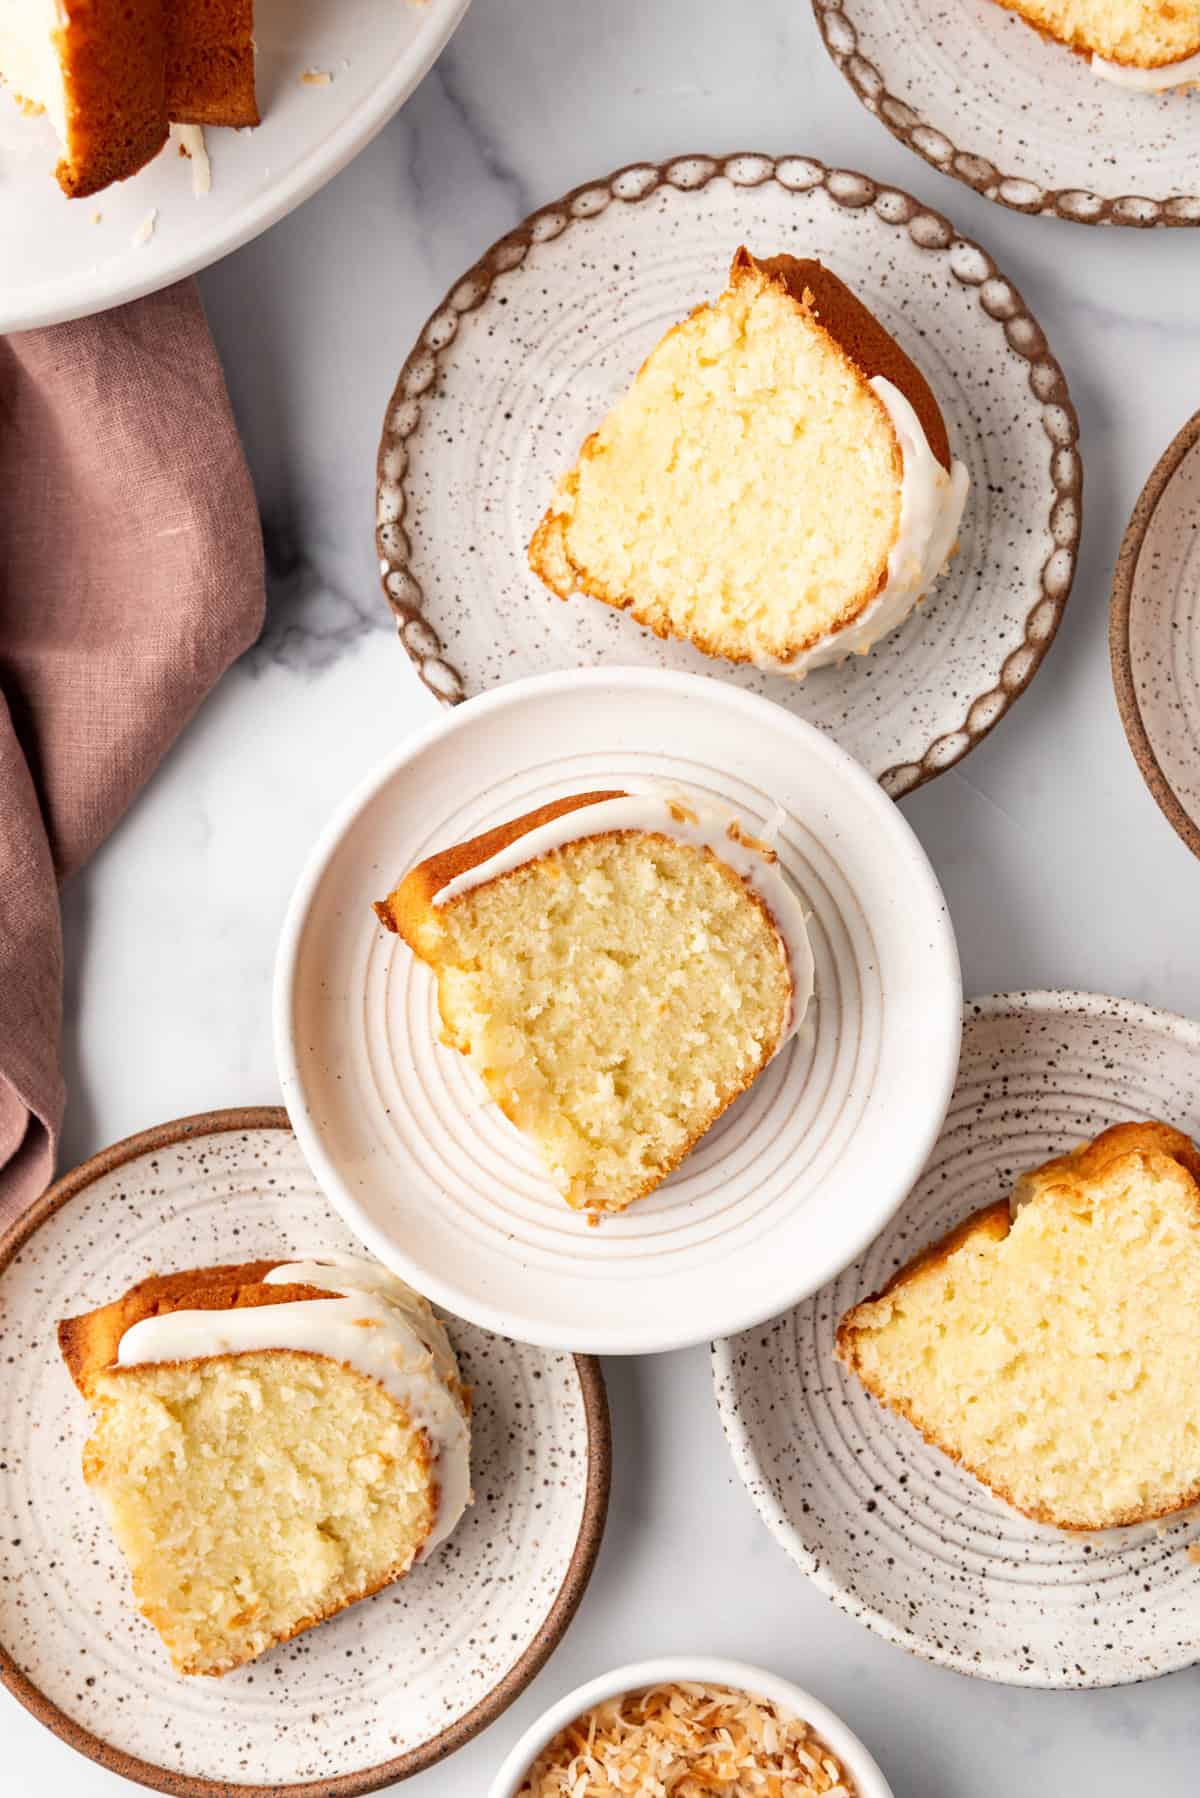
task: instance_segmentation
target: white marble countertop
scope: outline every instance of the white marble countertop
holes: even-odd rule
[[[374,455],[386,398],[415,332],[454,277],[530,208],[625,161],[696,151],[810,152],[906,186],[986,244],[1023,291],[1065,366],[1084,429],[1084,557],[1059,640],[1027,696],[967,762],[904,803],[950,897],[968,993],[1046,985],[1108,990],[1200,1016],[1200,867],[1159,814],[1128,752],[1112,695],[1106,640],[1108,588],[1120,534],[1149,467],[1200,399],[1199,232],[1097,231],[1005,213],[919,163],[860,108],[820,46],[806,0],[478,0],[447,55],[385,133],[321,196],[201,280],[262,503],[271,575],[270,618],[263,642],[231,673],[107,847],[66,895],[69,1108],[62,1167],[124,1134],[189,1111],[277,1099],[268,998],[276,935],[290,887],[320,825],[359,775],[436,709],[403,657],[379,589],[372,537]],[[772,1543],[731,1468],[712,1399],[706,1351],[608,1365],[616,1454],[609,1530],[591,1587],[564,1644],[514,1708],[453,1760],[411,1782],[414,1798],[477,1798],[516,1732],[566,1688],[620,1661],[680,1648],[757,1659],[813,1689],[864,1735],[903,1798],[1012,1798],[1013,1794],[1194,1797],[1200,1786],[1200,1718],[1194,1673],[1106,1693],[1044,1694],[977,1683],[911,1659],[836,1612]],[[0,1691],[5,1798],[110,1798],[126,1783],[79,1758]]]

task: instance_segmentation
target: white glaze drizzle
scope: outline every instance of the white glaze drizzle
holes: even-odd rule
[[[1170,63],[1147,68],[1113,62],[1093,54],[1091,58],[1091,70],[1098,78],[1130,91],[1155,94],[1192,83],[1200,83],[1200,53]]]
[[[734,810],[676,785],[619,776],[626,796],[577,808],[527,832],[489,858],[453,878],[433,896],[435,907],[574,841],[616,831],[639,831],[657,833],[711,852],[744,880],[765,905],[784,948],[792,984],[790,1008],[775,1053],[801,1028],[814,988],[814,961],[802,904],[761,831],[745,825]],[[764,845],[760,849],[730,833],[730,827]],[[772,836],[778,831],[781,815],[777,807],[770,822]]]
[[[901,450],[902,478],[899,530],[889,553],[886,585],[855,618],[831,631],[792,657],[755,656],[755,666],[800,680],[813,669],[842,661],[849,654],[865,654],[884,636],[901,625],[945,567],[955,545],[970,483],[965,465],[954,459],[949,474],[932,452],[917,414],[905,395],[879,375],[869,382],[887,410]]]
[[[278,1265],[266,1274],[264,1284],[312,1285],[339,1296],[223,1310],[180,1310],[140,1320],[122,1335],[118,1350],[119,1366],[165,1363],[266,1350],[288,1350],[325,1356],[379,1382],[405,1409],[413,1426],[424,1431],[434,1458],[439,1500],[433,1528],[416,1559],[423,1560],[447,1537],[471,1500],[468,1421],[452,1383],[459,1379],[457,1363],[446,1332],[426,1300],[380,1266],[357,1257],[333,1256]]]
[[[192,192],[195,197],[203,197],[211,192],[212,184],[211,166],[202,125],[171,123],[169,128],[170,138],[190,159]]]

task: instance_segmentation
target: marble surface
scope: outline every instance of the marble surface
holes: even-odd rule
[[[608,0],[478,0],[449,52],[397,119],[348,171],[291,219],[202,278],[262,503],[271,569],[271,615],[264,641],[232,672],[106,849],[67,892],[69,1109],[63,1167],[120,1135],[189,1110],[276,1099],[268,1004],[274,940],[292,882],[318,828],[361,771],[435,711],[399,649],[377,585],[371,529],[373,457],[396,368],[424,318],[458,272],[530,207],[626,160],[700,150],[810,152],[906,186],[984,242],[1023,290],[1066,368],[1081,416],[1086,471],[1084,554],[1061,636],[1029,692],[982,748],[903,805],[945,884],[959,936],[967,991],[1061,984],[1118,992],[1200,1015],[1200,867],[1157,811],[1126,746],[1111,692],[1106,637],[1108,587],[1121,531],[1149,467],[1200,398],[1200,318],[1195,301],[1200,232],[1100,232],[1003,213],[908,155],[857,104],[819,45],[806,0]],[[1194,1798],[1200,1759],[1195,1673],[1109,1693],[1041,1694],[984,1685],[907,1658],[835,1611],[783,1557],[759,1522],[722,1446],[704,1350],[652,1360],[608,1365],[616,1446],[612,1517],[594,1581],[565,1643],[517,1706],[455,1759],[413,1782],[414,1798],[479,1798],[516,1732],[568,1687],[622,1660],[679,1649],[738,1656],[770,1664],[840,1710],[876,1752],[901,1798],[1011,1798],[1012,1793]],[[123,1782],[82,1761],[0,1692],[4,1798],[112,1798]]]

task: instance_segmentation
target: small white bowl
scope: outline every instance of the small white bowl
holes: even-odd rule
[[[726,1687],[772,1701],[782,1711],[803,1719],[837,1758],[852,1782],[856,1798],[895,1798],[890,1786],[868,1749],[836,1714],[805,1690],[770,1672],[738,1661],[712,1657],[671,1656],[620,1667],[577,1688],[553,1705],[528,1729],[508,1755],[490,1787],[489,1798],[516,1798],[522,1781],[542,1751],[564,1726],[605,1700],[650,1686],[687,1682]]]

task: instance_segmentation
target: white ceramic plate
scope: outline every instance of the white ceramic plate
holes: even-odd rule
[[[1071,993],[999,995],[967,1006],[959,1080],[942,1135],[917,1189],[862,1259],[826,1288],[771,1326],[713,1345],[713,1368],[718,1404],[735,1463],[768,1527],[793,1559],[842,1608],[893,1642],[958,1671],[1015,1684],[1050,1687],[1108,1686],[1164,1673],[1200,1661],[1200,1570],[1186,1552],[1200,1529],[1195,1514],[1171,1523],[1081,1535],[1038,1526],[1001,1503],[869,1395],[832,1357],[834,1330],[845,1310],[883,1286],[897,1268],[973,1210],[1008,1195],[1015,1176],[1114,1122],[1158,1116],[1200,1137],[1200,1025],[1126,1001]]]
[[[619,663],[703,673],[768,697],[832,735],[897,797],[953,764],[993,727],[1032,678],[1054,634],[1072,582],[1080,525],[1081,470],[1075,416],[1062,372],[1019,294],[984,250],[908,195],[810,158],[743,155],[635,165],[549,204],[493,247],[452,288],[407,359],[389,407],[380,451],[377,538],[385,591],[400,620],[400,638],[432,691],[450,703],[526,673]],[[785,251],[824,258],[866,301],[928,376],[947,420],[953,452],[968,465],[972,483],[957,556],[929,599],[872,653],[796,682],[704,656],[687,643],[662,643],[628,616],[581,596],[563,604],[528,571],[526,546],[559,478],[666,328],[725,286],[732,252],[743,242],[760,255]]]
[[[523,1689],[561,1637],[588,1580],[603,1528],[610,1467],[603,1381],[595,1364],[525,1348],[445,1319],[474,1392],[472,1467],[476,1501],[443,1549],[403,1581],[219,1680],[174,1675],[156,1634],[131,1606],[125,1566],[83,1482],[79,1460],[89,1421],[56,1350],[55,1321],[112,1298],[152,1271],[354,1245],[316,1187],[281,1110],[216,1113],[162,1127],[108,1150],[58,1184],[0,1248],[0,1441],[0,1508],[7,1522],[0,1550],[0,1677],[31,1711],[74,1746],[114,1771],[184,1798],[265,1798],[298,1787],[315,1798],[348,1798],[429,1766],[477,1733]]]
[[[1200,119],[1200,97],[1190,93],[1154,96],[1131,93],[1095,77],[1087,60],[1041,34],[993,0],[813,0],[814,13],[830,54],[864,105],[899,139],[938,169],[1019,212],[1052,214],[1068,220],[1144,227],[1200,224],[1200,189],[1195,148]]]
[[[814,1696],[772,1672],[732,1660],[693,1655],[664,1657],[618,1668],[592,1680],[561,1698],[533,1723],[507,1757],[490,1789],[489,1798],[519,1798],[524,1777],[547,1744],[567,1725],[603,1701],[650,1687],[688,1682],[746,1692],[773,1702],[782,1715],[804,1718],[825,1745],[835,1753],[852,1782],[856,1798],[893,1798],[893,1793],[873,1757],[845,1722]]]
[[[53,177],[58,144],[46,118],[25,118],[0,86],[0,332],[84,316],[150,292],[216,261],[278,220],[340,171],[386,122],[432,64],[467,8],[468,0],[256,0],[257,83],[262,124],[252,132],[210,128],[205,133],[212,170],[212,191],[199,197],[192,192],[192,165],[171,142],[143,171],[91,198],[67,201]],[[331,74],[328,86],[305,85],[300,77],[308,70]],[[156,211],[153,234],[146,243],[134,242],[146,220]]]
[[[1117,700],[1130,746],[1155,799],[1184,842],[1200,857],[1200,416],[1198,412],[1183,426],[1150,475],[1130,519],[1116,567],[1110,607],[1110,647]]]
[[[298,1136],[326,1192],[371,1250],[441,1303],[487,1327],[553,1346],[619,1353],[671,1349],[771,1315],[833,1274],[875,1234],[917,1175],[941,1122],[958,1058],[960,987],[952,929],[937,882],[910,827],[873,781],[827,738],[766,701],[710,680],[636,669],[541,677],[502,688],[451,714],[405,746],[353,796],[322,837],[294,895],[281,942],[276,979],[276,1044],[281,1083]],[[810,910],[817,985],[810,1021],[660,1190],[593,1228],[556,1193],[529,1144],[488,1100],[464,1058],[440,1045],[433,976],[370,910],[425,855],[557,796],[620,783],[622,775],[662,776],[731,802],[754,828],[783,805],[782,862]]]

